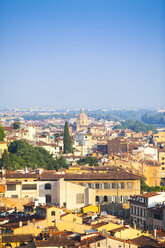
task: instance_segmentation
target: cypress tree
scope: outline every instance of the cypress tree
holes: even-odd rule
[[[5,135],[4,129],[0,124],[0,141],[4,141]]]
[[[69,131],[68,122],[65,122],[64,133],[63,144],[64,142],[64,154],[69,153],[73,153],[72,143],[72,139],[69,133]]]
[[[5,149],[2,155],[1,166],[2,167],[7,170],[10,170],[10,160],[9,155],[6,149]]]

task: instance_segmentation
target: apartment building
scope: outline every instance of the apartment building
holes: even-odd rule
[[[131,196],[129,201],[130,203],[130,222],[132,226],[136,226],[135,225],[139,228],[146,230],[150,229],[149,228],[148,219],[148,209],[153,207],[159,203],[165,201],[165,193],[163,192],[158,192],[160,193],[154,192],[150,192],[142,194]]]

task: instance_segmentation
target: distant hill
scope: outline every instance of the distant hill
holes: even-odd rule
[[[140,121],[126,120],[124,123],[123,121],[121,125],[117,125],[113,128],[116,129],[129,129],[135,132],[139,132],[141,131],[146,133],[150,130],[154,132],[156,132],[157,131],[155,127],[152,125],[145,124]]]
[[[153,113],[147,113],[143,115],[141,119],[144,123],[151,124],[165,124],[165,112],[161,113],[155,113],[157,114]]]

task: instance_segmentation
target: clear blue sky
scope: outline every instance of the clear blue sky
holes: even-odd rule
[[[165,100],[165,1],[160,0],[57,0],[0,0],[0,107],[34,107],[73,108],[83,106],[93,108],[108,107],[141,107],[164,106]]]

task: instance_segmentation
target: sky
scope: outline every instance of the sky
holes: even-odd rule
[[[148,108],[165,106],[165,1],[160,0],[41,0],[0,0],[0,107],[15,108],[33,107],[44,108],[77,108],[81,107],[90,108]]]

